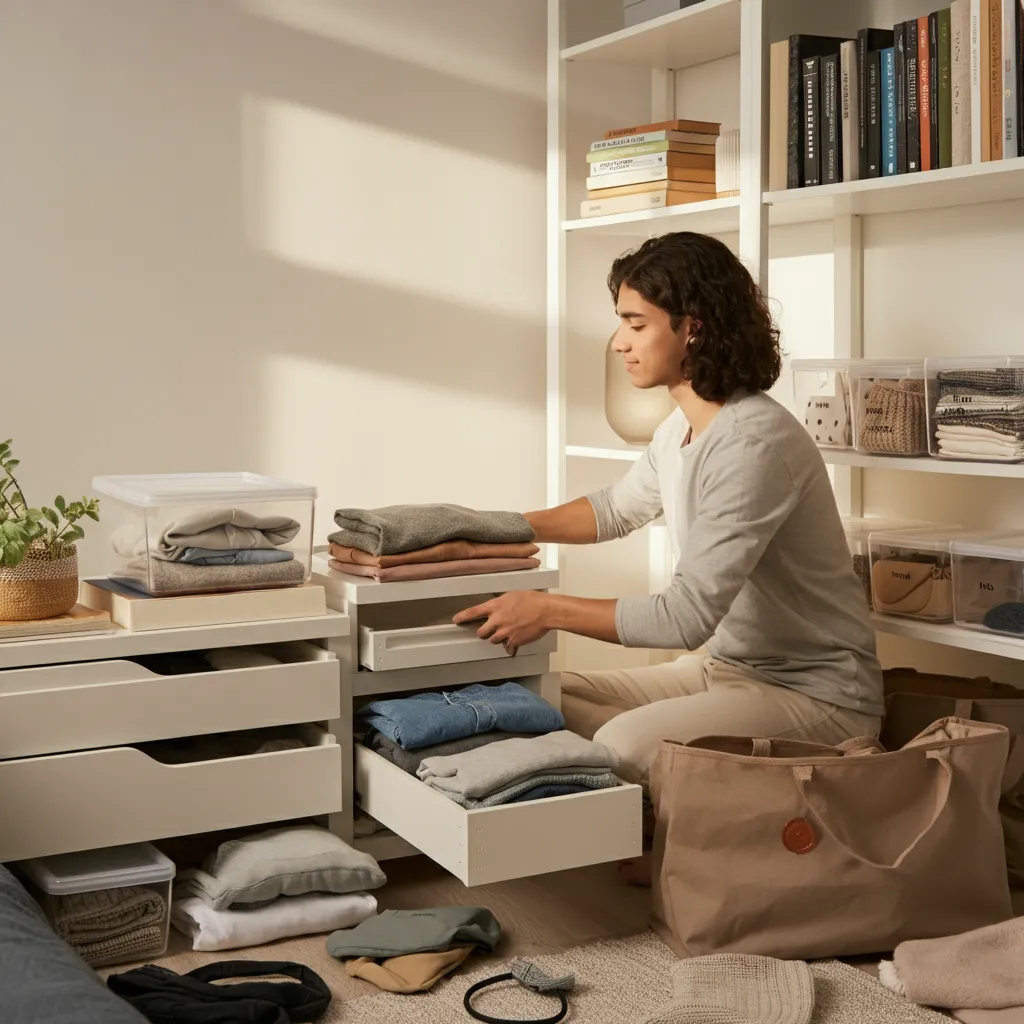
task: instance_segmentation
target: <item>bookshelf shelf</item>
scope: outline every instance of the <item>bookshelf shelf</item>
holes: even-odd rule
[[[631,237],[645,237],[652,233],[674,230],[690,230],[708,234],[723,234],[739,231],[740,197],[726,197],[661,209],[648,210],[602,217],[584,218],[563,221],[562,228],[568,232],[585,232],[589,234],[611,235]]]
[[[910,619],[904,619],[875,614],[872,618],[876,630],[881,633],[925,641],[962,649],[1018,660],[1024,660],[1024,639],[1019,640],[986,632],[969,630],[950,624],[938,624]]]
[[[566,456],[613,461],[636,461],[643,455],[643,449],[615,449],[568,445],[566,449]]]
[[[674,13],[561,50],[561,58],[567,61],[629,65],[677,70],[740,53],[740,0],[703,0],[703,2]]]
[[[770,206],[771,224],[794,224],[828,220],[843,216],[872,215],[939,209],[1024,198],[1024,157],[1002,160],[918,173],[783,191],[764,193],[764,202]]]
[[[867,469],[885,469],[903,472],[908,471],[995,478],[1024,479],[1024,463],[995,463],[964,461],[930,457],[908,458],[880,456],[845,450],[834,451],[822,449],[821,453],[826,463],[838,466]]]

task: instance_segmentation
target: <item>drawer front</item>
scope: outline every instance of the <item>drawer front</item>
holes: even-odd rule
[[[340,717],[340,667],[335,655],[305,641],[280,646],[286,664],[163,677],[129,661],[82,663],[0,672],[0,759],[24,757],[155,740],[335,719]]]
[[[640,787],[625,784],[615,789],[468,811],[368,749],[356,745],[356,776],[361,808],[427,856],[443,866],[467,885],[474,886],[630,858],[641,855],[642,808]]]
[[[300,749],[176,765],[161,764],[135,748],[116,748],[0,763],[0,862],[2,862],[338,812],[342,805],[342,753],[333,736],[316,729],[318,745]]]
[[[477,625],[469,626],[447,624],[400,629],[382,630],[359,626],[359,659],[362,666],[376,672],[497,659],[506,659],[510,656],[502,646],[480,638],[476,634]],[[553,653],[557,648],[557,633],[553,631],[536,643],[520,648],[519,656]]]

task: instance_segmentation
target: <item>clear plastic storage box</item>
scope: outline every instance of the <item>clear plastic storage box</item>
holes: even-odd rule
[[[818,446],[824,448],[851,448],[853,441],[853,430],[849,388],[850,360],[794,360],[791,365],[794,391],[794,413],[803,424]]]
[[[1024,637],[1024,534],[1008,534],[956,541],[952,546],[955,622],[966,628],[985,630],[1011,636]]]
[[[849,382],[853,420],[853,446],[860,452],[891,456],[924,456],[928,453],[925,375],[924,359],[915,361],[877,360],[855,360],[850,363]]]
[[[115,524],[111,538],[116,568],[108,574],[112,580],[151,595],[193,594],[295,586],[307,582],[311,572],[315,495],[315,487],[247,473],[130,476],[102,476],[93,479],[93,490],[103,496],[102,521]]]
[[[19,862],[14,866],[43,910],[55,931],[93,967],[143,960],[164,954],[168,943],[174,863],[147,842],[132,845],[85,851]]]
[[[893,518],[873,517],[843,517],[843,525],[850,549],[854,570],[864,588],[865,598],[869,608],[873,608],[871,589],[871,564],[869,548],[869,538],[872,532],[893,532],[911,529],[928,529],[930,524]]]
[[[951,553],[952,541],[966,536],[962,528],[950,526],[929,526],[895,531],[882,530],[869,533],[869,550],[871,569],[872,606],[876,612],[937,622],[951,622],[954,616]]]
[[[1013,463],[1024,461],[1024,356],[929,357],[925,363],[927,397],[929,452],[934,456],[963,460]]]

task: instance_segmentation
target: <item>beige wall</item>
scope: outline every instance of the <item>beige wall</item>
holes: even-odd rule
[[[543,497],[544,125],[545,0],[9,0],[0,6],[0,122],[5,140],[0,203],[1,436],[14,436],[31,500],[86,492],[93,474],[247,469],[305,480],[320,487],[319,535],[337,506],[448,500],[483,507],[534,508]],[[83,548],[84,572],[104,571],[104,530],[94,528]]]

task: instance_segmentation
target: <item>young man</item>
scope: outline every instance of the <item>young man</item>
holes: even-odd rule
[[[782,370],[778,336],[765,301],[747,270],[722,242],[688,232],[654,238],[613,264],[608,283],[621,322],[615,343],[637,388],[667,387],[680,407],[659,427],[650,446],[620,482],[595,494],[528,516],[540,542],[591,543],[622,537],[664,513],[676,566],[671,584],[660,594],[601,601],[531,592],[508,593],[457,616],[456,623],[485,619],[478,632],[513,652],[555,628],[626,646],[701,651],[662,665],[630,670],[564,674],[562,693],[569,727],[587,733],[587,718],[609,719],[594,736],[620,752],[623,778],[646,785],[661,739],[687,742],[704,735],[784,736],[831,744],[859,735],[877,735],[883,710],[881,674],[862,586],[856,578],[825,465],[805,427],[766,394]]]

